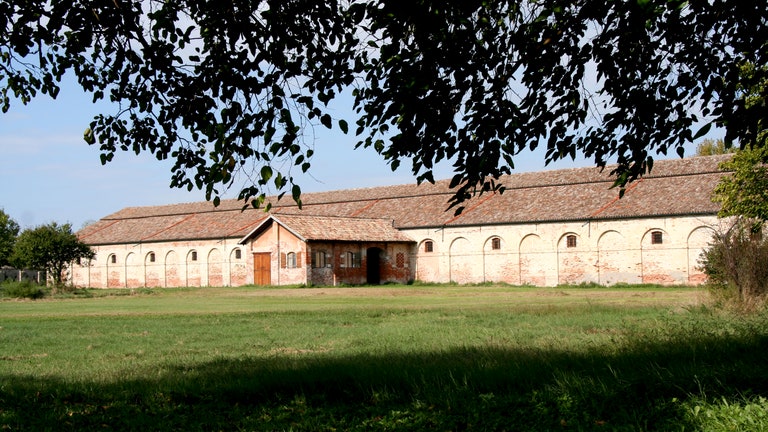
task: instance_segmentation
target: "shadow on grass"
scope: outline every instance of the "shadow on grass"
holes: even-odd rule
[[[223,359],[199,365],[167,365],[143,380],[126,380],[111,384],[69,383],[38,377],[3,377],[0,386],[0,428],[14,430],[490,430],[694,430],[700,428],[689,420],[684,402],[692,398],[738,400],[751,395],[768,395],[768,336],[765,331],[746,328],[734,334],[687,334],[683,332],[656,338],[639,337],[609,353],[604,349],[578,354],[554,350],[509,349],[502,347],[469,348],[437,353],[401,353],[347,357],[293,353],[267,358]]]

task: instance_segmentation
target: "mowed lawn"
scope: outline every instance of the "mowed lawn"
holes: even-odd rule
[[[600,288],[484,286],[399,286],[340,288],[215,288],[89,291],[66,298],[32,301],[0,300],[0,430],[487,430],[768,430],[768,315],[734,316],[706,306],[707,293],[695,288],[640,287]]]

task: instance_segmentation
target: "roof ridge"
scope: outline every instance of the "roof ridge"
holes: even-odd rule
[[[311,192],[303,193],[304,209],[320,205],[369,202],[364,208],[356,210],[354,214],[359,214],[379,202],[408,198],[450,196],[455,190],[447,188],[448,180],[444,179],[430,184],[436,189],[425,189],[431,186],[423,183],[414,185],[413,183]],[[612,169],[618,164],[611,164],[604,167],[588,166],[540,171],[520,172],[504,175],[499,179],[505,190],[520,190],[559,186],[572,186],[615,182],[610,175],[605,174],[605,169]],[[209,201],[202,201],[143,207],[139,206],[127,207],[100,220],[107,221],[115,221],[131,219],[147,219],[156,217],[183,216],[193,214],[199,214],[252,211],[264,209],[240,205],[241,201],[233,198],[221,201],[223,205],[200,208]],[[695,160],[709,158],[725,160],[729,155],[716,155],[714,156],[696,156],[680,159],[664,159],[655,161],[654,168],[650,173],[641,177],[647,179],[684,177],[719,173],[719,163],[713,167],[706,166],[686,172],[662,172],[659,168],[681,164],[695,166]],[[297,208],[297,204],[290,200],[281,202],[280,196],[270,196],[266,199],[270,201],[277,200],[272,209]],[[321,197],[332,192],[333,198],[322,199],[312,203],[312,197]],[[409,187],[408,193],[398,193],[396,188]],[[361,191],[369,191],[354,198],[350,193]],[[555,177],[568,176],[559,182]],[[586,178],[581,173],[593,174]],[[569,180],[575,177],[582,180]],[[523,184],[515,185],[516,180]],[[139,215],[131,215],[137,211]],[[127,212],[126,216],[119,215]],[[381,193],[375,194],[378,189]]]
[[[350,216],[326,215],[305,213],[305,214],[278,213],[272,213],[268,213],[271,215],[283,217],[313,218],[339,219],[352,220],[360,220],[387,221],[391,218],[383,217],[370,217]]]
[[[608,175],[601,179],[564,182],[545,182],[533,183],[529,185],[517,186],[505,186],[505,190],[518,190],[551,186],[572,186],[586,184],[609,183],[616,182]],[[568,168],[545,171],[519,172],[505,175],[503,178],[507,178],[521,176],[541,176],[548,173],[558,173],[597,170],[599,170],[601,175],[607,169],[618,166],[618,164],[611,164],[601,168],[594,166]],[[658,174],[658,170],[653,170],[648,174],[644,175],[638,179],[668,178],[694,176],[705,174],[721,173],[719,165],[712,169],[702,169],[689,172],[680,172],[664,173]],[[697,158],[708,158],[721,159],[725,160],[730,155],[713,155],[709,156],[694,156],[682,159],[667,159],[655,161],[655,166],[689,162]]]

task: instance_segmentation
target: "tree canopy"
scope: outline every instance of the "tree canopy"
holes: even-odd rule
[[[45,270],[53,281],[56,287],[62,286],[67,266],[72,263],[94,258],[95,254],[89,246],[80,241],[73,232],[69,224],[60,225],[54,222],[46,225],[42,225],[36,228],[24,230],[17,239],[11,259],[12,263],[19,268],[24,268]]]
[[[768,131],[763,127],[767,124],[761,120],[758,123],[757,132],[752,140],[729,160],[721,163],[721,169],[730,173],[721,179],[713,193],[713,200],[722,204],[718,215],[722,217],[734,216],[746,218],[752,221],[752,230],[758,230],[768,219]],[[743,98],[746,107],[756,106],[766,110],[766,96],[768,92],[768,77],[757,80],[752,79],[757,69],[753,64],[744,64],[742,68],[742,74],[749,79],[743,86]],[[768,69],[765,65],[762,69]]]
[[[8,265],[20,228],[17,222],[10,217],[3,209],[0,209],[0,267]]]
[[[719,155],[733,153],[738,149],[734,147],[727,145],[723,139],[718,139],[714,140],[709,138],[703,140],[697,145],[695,155],[698,156],[704,156]]]
[[[722,204],[718,215],[722,217],[735,216],[742,216],[753,220],[757,223],[754,227],[758,227],[768,220],[768,163],[768,147],[755,147],[738,151],[731,159],[721,164],[721,169],[731,173],[722,178],[714,190],[713,200]]]
[[[454,164],[456,193],[450,204],[457,207],[474,192],[504,190],[496,180],[513,169],[516,154],[545,145],[547,162],[583,155],[601,167],[613,162],[619,187],[651,170],[655,154],[684,154],[683,145],[704,136],[712,125],[724,128],[726,142],[753,142],[767,115],[764,94],[761,103],[745,103],[745,91],[768,77],[768,1],[600,0],[553,0],[369,1],[135,0],[6,0],[0,6],[0,103],[5,111],[16,98],[24,104],[41,93],[56,97],[61,77],[71,72],[94,100],[109,99],[115,110],[97,116],[85,131],[84,140],[99,147],[103,164],[109,162],[117,151],[149,152],[159,159],[173,159],[171,186],[203,189],[214,204],[240,172],[253,180],[241,189],[240,198],[259,206],[270,188],[300,201],[300,187],[291,173],[310,169],[314,147],[309,136],[315,127],[335,128],[358,135],[358,147],[373,147],[394,170],[405,160],[419,181],[433,181],[433,166],[444,159]],[[355,118],[337,118],[328,104],[346,93],[352,94]],[[743,73],[743,65],[754,65],[751,75]]]

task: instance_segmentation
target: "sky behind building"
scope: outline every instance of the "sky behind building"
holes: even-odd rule
[[[0,207],[25,229],[51,222],[70,223],[76,231],[83,226],[126,207],[157,205],[205,200],[204,191],[170,188],[172,160],[158,161],[149,153],[119,152],[111,163],[101,166],[98,145],[89,146],[83,139],[83,133],[95,114],[101,112],[111,114],[116,108],[105,103],[93,104],[90,97],[71,84],[65,84],[56,101],[42,95],[25,106],[15,100],[10,111],[0,116]],[[309,173],[298,180],[303,192],[323,191],[411,183],[416,181],[410,170],[410,163],[403,162],[397,172],[392,172],[381,156],[371,149],[354,149],[355,134],[345,135],[338,130],[328,131],[321,126],[315,129],[315,153]],[[544,167],[544,148],[533,152],[524,152],[515,157],[516,172],[586,166],[591,165],[588,160],[564,161]],[[448,163],[435,170],[435,179],[451,178],[452,174]],[[241,181],[224,197],[236,198]],[[685,154],[692,155],[695,146],[690,145]]]

